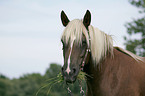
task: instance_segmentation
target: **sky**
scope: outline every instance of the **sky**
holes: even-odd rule
[[[123,36],[127,35],[126,31],[127,31],[124,25],[128,22],[132,21],[132,20],[140,17],[139,12],[138,14],[138,9],[133,6],[126,0],[0,0],[0,73],[10,78],[17,78],[26,74],[36,73],[40,73],[43,75],[51,63],[55,63],[63,65],[63,57],[61,47],[61,43],[60,41],[61,35],[64,29],[60,19],[60,14],[63,9],[70,20],[77,19],[82,19],[86,11],[86,10],[90,10],[92,17],[91,25],[98,28],[108,34],[112,35],[114,42],[114,46],[118,46],[124,48],[125,48],[124,43]]]

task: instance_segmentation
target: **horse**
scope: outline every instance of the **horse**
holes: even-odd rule
[[[73,83],[76,81],[78,74],[81,70],[87,74],[86,79],[86,84],[87,88],[86,95],[89,96],[145,96],[145,58],[143,57],[138,56],[122,48],[113,46],[113,40],[111,36],[96,28],[91,25],[91,14],[89,10],[87,10],[85,14],[83,19],[75,19],[71,21],[68,18],[64,11],[62,9],[61,14],[61,19],[62,23],[65,28],[63,32],[61,37],[61,41],[63,45],[63,50],[64,64],[62,67],[62,75],[64,79],[67,83]]]

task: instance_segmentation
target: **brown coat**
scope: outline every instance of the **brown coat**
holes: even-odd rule
[[[126,54],[114,48],[113,53],[114,53],[114,57],[113,58],[108,55],[105,60],[104,60],[96,67],[94,67],[94,65],[91,60],[85,67],[85,69],[86,73],[92,76],[92,78],[88,77],[87,80],[87,96],[145,96],[145,63],[142,61],[138,61]]]

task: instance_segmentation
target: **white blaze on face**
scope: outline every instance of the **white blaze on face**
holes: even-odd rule
[[[73,45],[75,38],[74,39],[71,44],[70,49],[70,51],[67,64],[68,64],[67,67],[66,71],[68,75],[71,71],[70,68],[70,59],[72,51]]]

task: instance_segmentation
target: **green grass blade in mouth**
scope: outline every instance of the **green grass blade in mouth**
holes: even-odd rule
[[[48,80],[45,81],[48,82],[47,84],[41,87],[39,87],[41,88],[37,91],[36,96],[38,96],[39,92],[43,89],[47,87],[49,87],[47,92],[47,96],[49,94],[52,87],[57,84],[62,84],[63,86],[62,82],[63,84],[64,80],[62,73],[61,75],[61,72],[59,73],[58,74],[56,77],[48,79]],[[80,71],[77,77],[78,80],[81,81],[85,81],[86,80],[86,76],[90,76],[88,75],[84,72]]]

